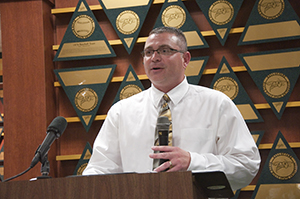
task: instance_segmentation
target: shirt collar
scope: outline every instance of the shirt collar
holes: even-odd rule
[[[188,89],[188,83],[186,77],[185,77],[183,81],[178,85],[167,93],[170,98],[172,103],[175,105],[177,105],[184,96],[186,93]],[[164,94],[164,93],[159,90],[153,86],[153,83],[151,86],[151,97],[153,102],[156,107],[158,107],[161,99]]]

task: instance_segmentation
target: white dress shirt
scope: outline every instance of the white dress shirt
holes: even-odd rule
[[[189,84],[185,78],[182,83],[167,93],[171,100],[169,104],[172,116],[173,140],[173,145],[189,152],[191,156],[191,160],[188,170],[193,171],[223,171],[226,175],[231,185],[234,190],[247,186],[252,180],[258,171],[260,163],[260,157],[258,149],[239,111],[230,98],[218,91],[204,87]],[[150,172],[153,168],[153,160],[148,155],[153,152],[150,147],[154,145],[156,123],[163,93],[157,89],[152,85],[150,88],[131,97],[120,101],[113,105],[109,111],[99,133],[94,142],[92,156],[87,166],[82,175],[130,172]]]

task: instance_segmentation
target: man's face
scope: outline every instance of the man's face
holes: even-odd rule
[[[167,92],[179,84],[184,78],[184,72],[189,62],[190,58],[190,53],[186,52],[182,53],[173,51],[170,55],[164,55],[160,54],[156,51],[150,56],[144,56],[143,60],[145,71],[148,77],[154,86],[158,89],[164,92]],[[168,33],[162,33],[160,34],[153,34],[149,36],[145,44],[144,50],[148,49],[156,50],[162,47],[169,47],[181,51],[180,47],[178,46],[179,40],[174,34]]]

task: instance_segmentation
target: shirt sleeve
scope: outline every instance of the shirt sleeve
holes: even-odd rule
[[[117,102],[108,112],[107,116],[94,142],[92,155],[86,168],[83,172],[83,175],[106,174],[104,173],[117,173],[122,172],[122,168],[120,155],[118,135],[118,119],[119,115],[117,106],[119,106]]]
[[[252,137],[242,116],[236,106],[229,98],[224,100],[222,100],[219,109],[217,120],[216,134],[217,138],[216,144],[217,152],[215,153],[209,153],[201,154],[190,150],[191,160],[188,170],[197,171],[223,171],[226,175],[232,189],[236,190],[246,186],[250,183],[257,173],[261,162],[259,151]]]

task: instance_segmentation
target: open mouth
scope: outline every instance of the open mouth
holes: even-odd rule
[[[151,69],[153,70],[157,70],[162,69],[158,67],[154,67],[154,68]]]

